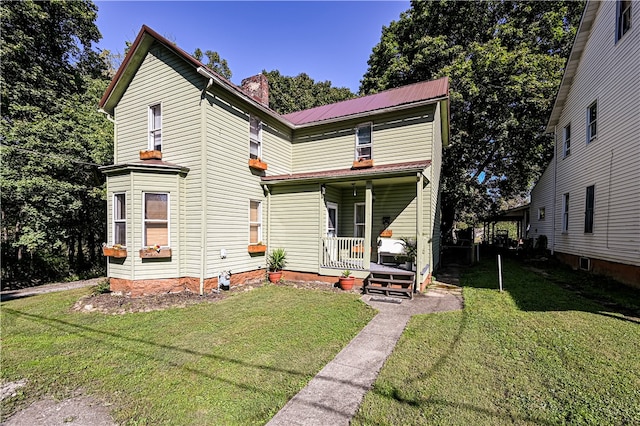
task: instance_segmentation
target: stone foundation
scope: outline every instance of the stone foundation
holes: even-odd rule
[[[602,275],[610,277],[622,283],[635,288],[640,288],[640,266],[629,265],[592,258],[589,258],[591,262],[591,272],[598,275]],[[554,256],[560,261],[570,266],[575,270],[579,269],[580,261],[580,256],[565,253],[555,252]]]

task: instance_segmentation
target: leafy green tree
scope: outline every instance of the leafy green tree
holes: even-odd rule
[[[203,55],[209,60],[205,65],[212,70],[229,80],[232,77],[232,73],[230,69],[226,60],[221,58],[217,51],[206,50]],[[202,61],[203,53],[200,48],[196,48],[192,56],[198,60],[198,61]]]
[[[0,64],[2,91],[2,118],[0,122],[1,161],[0,178],[2,226],[2,286],[46,281],[101,268],[105,263],[99,252],[101,242],[105,240],[105,224],[104,179],[97,166],[112,162],[112,125],[97,112],[97,103],[107,84],[105,61],[90,46],[101,37],[95,24],[96,8],[90,1],[4,2],[0,5],[2,14],[2,60]]]
[[[443,173],[443,228],[446,232],[456,219],[471,220],[479,218],[498,208],[500,201],[526,193],[552,155],[552,140],[543,132],[583,8],[583,3],[570,1],[536,2],[485,1],[463,2],[442,0],[428,2],[412,1],[410,9],[402,14],[400,19],[383,28],[380,42],[375,46],[368,62],[369,67],[361,82],[360,92],[369,93],[444,76],[450,76],[451,144],[444,150]]]
[[[331,81],[316,82],[305,73],[302,73],[295,77],[283,76],[278,70],[268,71],[262,70],[267,77],[269,84],[269,107],[281,114],[286,114],[292,112],[315,107],[353,98],[355,96],[348,88],[344,87],[340,88],[332,87]]]

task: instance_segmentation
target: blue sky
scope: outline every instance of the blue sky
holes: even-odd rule
[[[186,2],[164,1],[95,1],[98,8],[97,24],[103,37],[97,48],[123,53],[125,41],[133,41],[144,23],[191,54],[197,48],[216,51],[226,60],[233,74],[231,80],[238,85],[243,78],[259,73],[263,70],[279,70],[283,75],[294,76],[304,72],[317,81],[330,80],[335,87],[347,87],[356,93],[361,79],[367,68],[367,61],[373,48],[380,40],[382,27],[399,18],[401,12],[410,9],[409,1],[352,1],[348,2],[266,1],[200,1]]]

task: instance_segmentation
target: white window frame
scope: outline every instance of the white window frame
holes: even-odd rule
[[[333,228],[334,234],[333,236],[335,237],[339,236],[338,231],[338,203],[328,202],[326,204],[327,209],[326,232],[327,237],[332,237],[329,234],[330,229],[329,210],[335,210],[335,219],[336,223],[335,223]]]
[[[571,123],[568,123],[563,129],[563,158],[565,158],[571,154]]]
[[[569,193],[565,193],[563,194],[562,205],[562,233],[568,233],[569,219],[569,204],[570,200]]]
[[[617,43],[631,28],[632,24],[631,17],[632,11],[631,7],[634,1],[629,0],[626,8],[623,9],[623,1],[619,0],[616,3],[616,35],[615,42]],[[629,23],[625,30],[625,23]]]
[[[118,244],[123,247],[127,247],[127,222],[126,193],[124,192],[113,193],[112,203],[113,201],[112,212],[113,217],[112,224],[112,233],[113,239],[112,241],[114,245]],[[117,228],[116,224],[120,224],[124,224],[124,242],[120,242],[116,239],[118,234],[116,230]],[[120,196],[124,197],[124,207],[122,210],[123,218],[119,218],[117,214],[118,209],[117,208],[118,204],[116,200]]]
[[[171,201],[171,197],[169,192],[163,192],[150,191],[142,193],[142,247],[148,247],[152,244],[147,244],[146,237],[146,223],[167,223],[167,245],[160,246],[164,248],[169,248],[171,245],[171,238],[170,240],[171,232],[171,207],[170,209]],[[160,220],[146,219],[146,195],[148,194],[167,195],[167,220]]]
[[[585,223],[584,232],[588,234],[593,234],[595,214],[595,185],[591,185],[586,187],[585,200]],[[589,196],[588,198],[590,188],[592,188],[593,193],[591,199],[593,205],[589,206]],[[588,231],[587,227],[588,221],[589,216],[590,218],[590,228]]]
[[[363,123],[357,126],[355,132],[355,150],[354,155],[355,161],[364,160],[369,160],[373,159],[373,125],[372,121],[367,123]],[[369,128],[370,136],[369,143],[363,144],[358,143],[360,139],[359,134],[361,128]],[[359,154],[359,150],[363,148],[369,148],[370,152],[369,158],[363,157]]]
[[[546,216],[546,211],[545,207],[539,207],[538,210],[538,220],[540,221],[544,221]]]
[[[263,127],[262,122],[257,116],[249,115],[249,158],[256,159],[262,159],[262,129]],[[257,155],[255,158],[252,153],[252,147],[253,143],[257,145]],[[256,126],[257,133],[255,136],[253,133],[253,128],[252,123],[255,122]]]
[[[587,134],[587,144],[588,144],[597,138],[598,134],[598,128],[597,124],[598,118],[598,103],[596,99],[595,101],[591,103],[587,109],[587,130],[586,128]],[[592,121],[591,116],[591,112],[592,108],[595,108],[595,117]]]
[[[262,201],[253,199],[252,198],[249,202],[248,218],[249,228],[249,234],[248,236],[249,244],[259,244],[262,240]],[[256,223],[251,221],[251,209],[252,203],[258,203],[257,212],[258,214]],[[256,241],[251,241],[251,227],[257,225],[257,235],[258,237]]]
[[[354,203],[354,232],[353,234],[355,238],[364,238],[365,235],[364,235],[366,231],[365,222],[357,222],[357,211],[358,207],[362,206],[363,210],[363,220],[366,220],[366,207],[365,203],[361,202],[357,203]],[[358,227],[362,227],[363,231],[362,236],[358,237]]]
[[[162,127],[163,115],[162,117],[163,106],[161,102],[149,105],[148,110],[148,150],[155,150],[162,151]],[[160,123],[159,128],[155,128],[155,115],[154,113],[157,107],[159,110]],[[156,133],[160,133],[160,143],[158,148],[155,143],[155,139]]]

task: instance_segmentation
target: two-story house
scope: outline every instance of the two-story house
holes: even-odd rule
[[[555,156],[531,193],[531,219],[530,236],[537,238],[541,235],[547,236],[549,249],[562,261],[574,267],[613,277],[622,282],[640,287],[640,190],[638,186],[640,175],[640,138],[636,132],[640,129],[640,32],[637,25],[640,21],[640,4],[628,0],[587,2],[583,15],[547,127],[547,132],[555,134]]]
[[[442,144],[447,143],[449,118],[448,79],[424,82],[286,115],[279,114],[268,108],[268,84],[264,74],[245,79],[240,87],[234,85],[146,26],[141,30],[99,104],[115,126],[114,164],[103,168],[107,177],[108,207],[108,269],[112,290],[134,295],[186,290],[202,293],[216,288],[230,276],[231,285],[265,277],[266,255],[276,247],[287,251],[285,278],[334,282],[344,269],[350,269],[359,280],[368,277],[377,264],[380,238],[412,238],[418,243],[413,287],[424,283],[439,261],[439,188]]]

